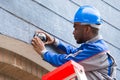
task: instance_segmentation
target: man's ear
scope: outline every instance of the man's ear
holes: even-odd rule
[[[86,26],[86,32],[89,33],[91,31],[91,27],[90,26]]]

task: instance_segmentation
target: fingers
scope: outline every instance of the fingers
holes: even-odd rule
[[[45,44],[50,44],[48,41],[43,44],[47,45]]]
[[[44,45],[49,44],[53,44],[55,42],[55,38],[51,38],[51,40],[49,40],[43,44],[46,44]]]
[[[34,37],[32,40],[32,45],[35,47],[37,47],[41,45],[42,44],[43,44],[41,40],[37,37]]]
[[[47,44],[53,44],[54,42],[54,37],[47,33],[43,31],[39,30],[37,30],[36,33],[42,33],[46,35],[47,39],[47,41],[43,43],[46,45]]]
[[[43,34],[47,35],[47,33],[41,30],[38,30],[34,33],[43,33]]]
[[[34,39],[33,37],[32,42],[33,47],[35,47],[36,49],[37,45],[35,37]]]
[[[42,50],[46,49],[45,48],[44,43],[41,41],[42,40],[37,37],[35,37],[33,38],[31,43],[36,51],[36,52],[40,54]]]

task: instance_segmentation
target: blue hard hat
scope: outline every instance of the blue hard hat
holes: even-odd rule
[[[102,22],[101,17],[99,11],[95,8],[91,6],[85,5],[86,6],[81,6],[76,13],[74,17],[74,22],[77,22],[89,24],[96,24],[100,25]]]

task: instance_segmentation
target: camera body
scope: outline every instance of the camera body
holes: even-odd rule
[[[43,42],[46,42],[47,40],[47,38],[45,34],[43,33],[35,33],[34,37],[35,36],[36,36],[40,38]]]

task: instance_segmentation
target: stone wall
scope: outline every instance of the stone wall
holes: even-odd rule
[[[55,37],[62,40],[67,43],[71,44],[75,46],[79,46],[75,43],[72,33],[73,29],[73,25],[71,22],[72,18],[73,19],[75,11],[79,8],[80,5],[92,5],[96,7],[100,12],[103,20],[103,24],[100,32],[107,43],[111,51],[111,53],[115,58],[117,62],[118,66],[117,65],[117,79],[119,80],[120,78],[120,77],[118,74],[120,74],[120,57],[119,59],[120,53],[120,34],[119,36],[120,30],[120,24],[119,26],[120,18],[120,4],[119,6],[120,1],[118,0],[93,0],[0,0],[0,33],[2,37],[0,37],[0,39],[1,39],[6,36],[9,38],[3,38],[8,40],[7,44],[3,39],[3,41],[0,41],[0,48],[10,49],[11,50],[17,54],[20,55],[25,58],[36,63],[40,66],[44,67],[46,70],[50,71],[54,69],[52,66],[50,68],[45,66],[40,64],[45,64],[50,66],[50,65],[41,59],[42,58],[38,56],[31,47],[31,40],[33,36],[35,31],[39,29],[43,30],[49,33]],[[52,48],[48,46],[47,49],[53,51],[54,53],[54,48]],[[21,46],[20,44],[25,44],[23,45],[28,46],[23,48],[19,46]],[[19,43],[17,47],[19,47],[16,49],[14,46],[16,45],[17,41]],[[12,45],[13,47],[8,47],[4,45],[6,43],[6,45]],[[12,39],[10,38],[15,39],[15,43],[14,40],[10,41]],[[37,59],[36,60],[33,56],[37,57]],[[21,50],[17,50],[18,48]],[[31,51],[31,52],[29,51],[30,49]],[[28,53],[25,52],[27,51]]]

